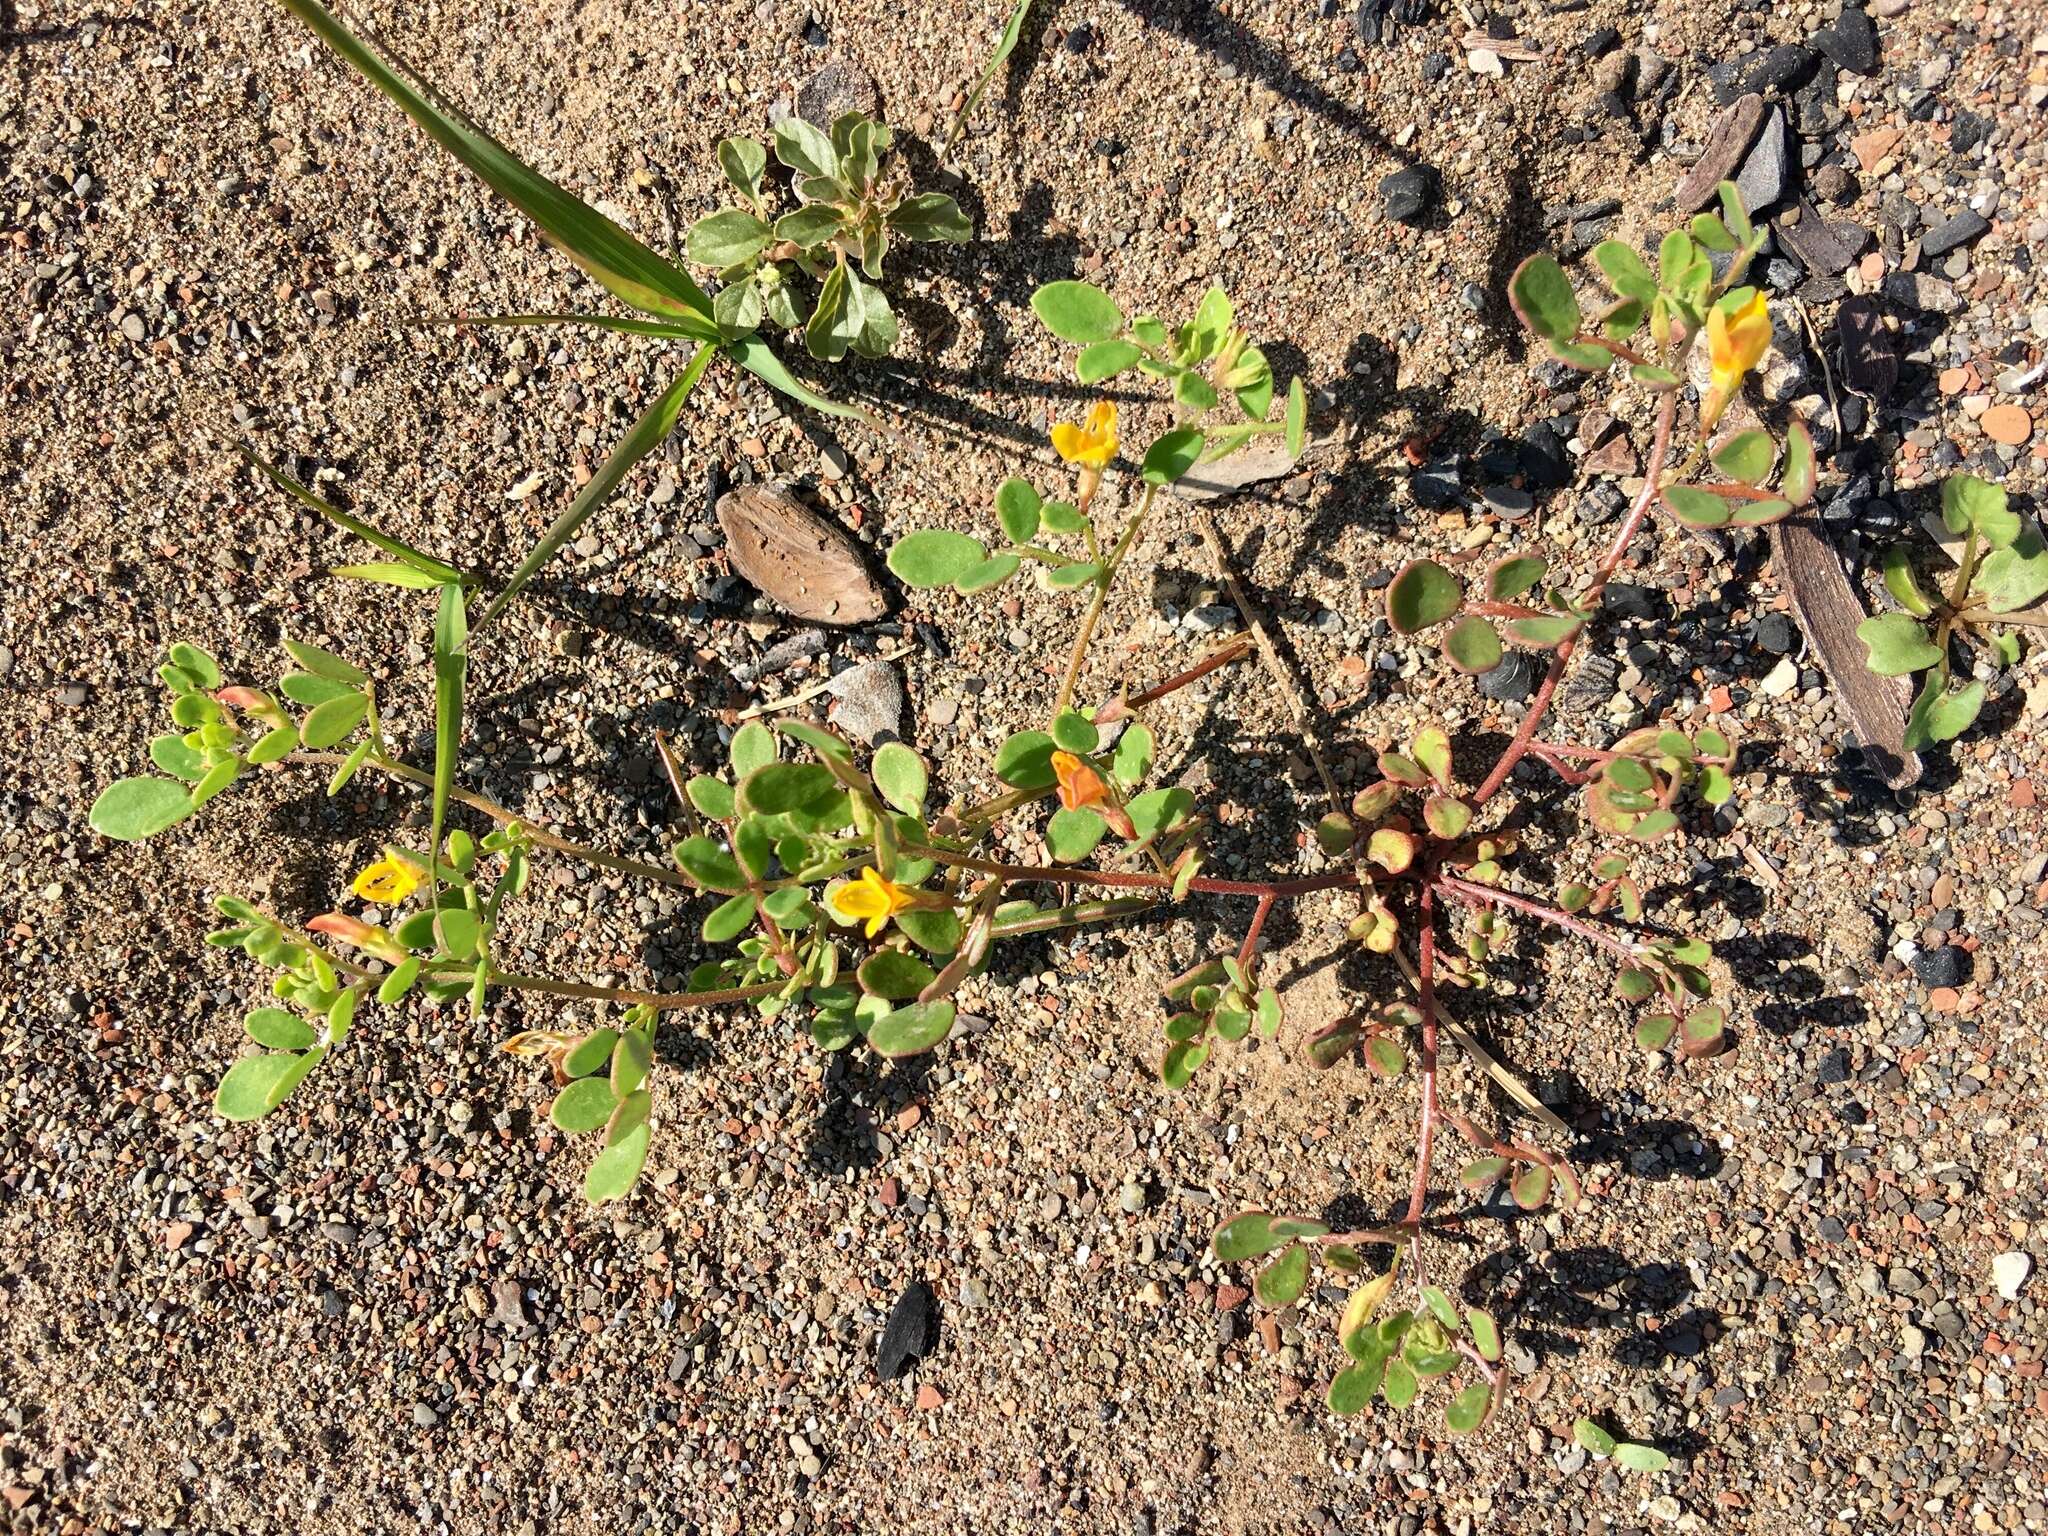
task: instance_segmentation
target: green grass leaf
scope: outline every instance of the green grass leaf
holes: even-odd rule
[[[503,589],[490,601],[472,627],[477,631],[483,630],[563,545],[572,540],[588,518],[609,500],[635,464],[658,447],[673,429],[682,407],[708,365],[714,349],[701,345],[684,372],[648,407],[560,516],[554,521],[514,571]]]
[[[996,73],[1016,48],[1034,0],[1019,0],[1000,35],[986,66],[953,122],[939,151],[939,157],[943,159],[957,139],[969,117],[977,107]]]
[[[434,631],[433,656],[435,679],[435,742],[433,779],[431,793],[430,864],[439,862],[448,802],[456,770],[462,726],[467,662],[468,624],[463,590],[453,584],[442,587]],[[434,883],[430,875],[428,897],[431,902]]]
[[[776,353],[758,335],[726,340],[724,348],[734,361],[780,393],[823,414],[868,422],[873,420],[865,410],[823,396],[800,382]]]
[[[359,40],[316,0],[280,0],[286,9],[308,26],[325,44],[400,107],[439,144],[526,215],[578,265],[616,297],[636,309],[686,322],[694,335],[707,342],[716,338],[709,300],[693,281],[630,233],[518,159],[494,139],[417,88]]]

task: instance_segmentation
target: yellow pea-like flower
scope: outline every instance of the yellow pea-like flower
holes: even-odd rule
[[[1763,293],[1752,291],[1747,301],[1737,306],[1717,305],[1708,313],[1706,330],[1711,377],[1709,396],[1702,409],[1703,425],[1709,429],[1741,386],[1744,378],[1759,363],[1771,345],[1772,327]]]
[[[1091,407],[1083,423],[1079,425],[1063,422],[1056,424],[1051,431],[1052,444],[1063,460],[1093,470],[1101,471],[1115,454],[1118,446],[1116,406],[1110,402],[1099,402]]]
[[[871,938],[878,935],[891,916],[914,905],[913,894],[906,888],[882,877],[876,869],[870,867],[862,870],[857,879],[842,886],[833,894],[832,905],[840,916],[854,922],[864,922],[866,935]]]
[[[351,886],[353,893],[363,899],[381,904],[389,904],[402,901],[422,884],[422,874],[405,861],[387,856],[370,865],[357,875]]]

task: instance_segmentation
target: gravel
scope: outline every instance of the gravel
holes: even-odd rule
[[[2048,1525],[2038,1259],[2045,1251],[2041,792],[2048,784],[2048,688],[2032,643],[1975,730],[1897,794],[1866,771],[1842,710],[1788,639],[1767,541],[1644,534],[1623,577],[1665,604],[1588,630],[1549,739],[1601,744],[1652,720],[1724,727],[1742,747],[1737,804],[1629,857],[1658,926],[1710,938],[1739,1050],[1696,1063],[1636,1049],[1609,956],[1504,923],[1494,990],[1447,998],[1558,1111],[1595,1196],[1581,1213],[1520,1218],[1435,1185],[1461,1232],[1425,1246],[1433,1278],[1503,1321],[1509,1391],[1485,1432],[1447,1439],[1433,1410],[1335,1420],[1320,1406],[1346,1287],[1333,1278],[1273,1315],[1206,1248],[1216,1222],[1250,1204],[1367,1223],[1405,1199],[1415,1086],[1301,1063],[1304,1031],[1402,996],[1397,977],[1348,946],[1334,897],[1275,911],[1262,960],[1291,981],[1279,1040],[1219,1051],[1186,1095],[1158,1088],[1159,983],[1242,927],[1243,904],[1001,948],[954,1040],[914,1064],[820,1055],[791,1024],[740,1011],[665,1023],[648,1184],[620,1207],[581,1205],[587,1144],[546,1133],[547,1077],[495,1047],[520,1028],[588,1028],[586,1004],[510,997],[475,1022],[423,1006],[375,1011],[273,1118],[229,1127],[209,1107],[262,979],[202,941],[206,897],[233,889],[299,915],[326,909],[383,839],[424,837],[421,798],[366,776],[331,800],[302,772],[267,773],[164,840],[118,848],[88,833],[82,807],[163,728],[152,668],[177,636],[267,684],[286,633],[371,662],[393,740],[419,751],[430,612],[326,577],[361,548],[252,480],[233,451],[246,438],[382,528],[490,574],[508,571],[685,357],[659,341],[594,330],[398,329],[402,316],[611,308],[594,286],[269,7],[234,0],[190,30],[21,0],[0,134],[7,228],[0,701],[15,749],[0,776],[10,985],[1,988],[0,1493],[13,1529],[1174,1531],[2025,1530]],[[1499,303],[1504,273],[1539,243],[1652,242],[1723,105],[1753,91],[1784,125],[1783,206],[1821,209],[1852,255],[1834,271],[1786,237],[1837,394],[1804,336],[1786,410],[1847,438],[1821,472],[1825,527],[1875,610],[1875,560],[1963,466],[2043,502],[2044,102],[2032,14],[1878,1],[1869,74],[1852,12],[1727,5],[1477,10],[1546,52],[1495,77],[1469,71],[1455,8],[1379,4],[1370,43],[1354,5],[1042,8],[952,157],[982,240],[890,259],[904,350],[821,378],[889,423],[839,426],[828,459],[794,410],[718,363],[669,440],[477,645],[467,782],[563,835],[658,861],[679,827],[651,735],[713,767],[741,710],[874,665],[897,674],[897,731],[932,761],[935,800],[988,794],[993,747],[1050,703],[1074,600],[1019,580],[996,600],[901,592],[895,616],[819,644],[732,578],[702,487],[788,481],[875,552],[916,527],[991,533],[989,489],[1012,472],[1059,484],[1043,434],[1080,403],[1026,299],[1048,277],[1094,277],[1128,309],[1177,317],[1222,277],[1252,335],[1314,387],[1317,445],[1284,479],[1210,506],[1326,734],[1342,792],[1370,782],[1379,748],[1444,723],[1468,774],[1515,725],[1542,667],[1520,650],[1470,688],[1384,624],[1383,583],[1408,555],[1543,553],[1566,580],[1605,548],[1628,481],[1580,482],[1580,422],[1601,411],[1641,438],[1640,402],[1531,353]],[[908,138],[941,138],[1008,5],[957,18],[857,4],[650,12],[607,0],[502,19],[463,1],[369,11],[407,61],[559,180],[656,244],[726,198],[710,150],[726,132],[762,133],[825,65],[859,69]],[[1238,662],[1156,709],[1163,773],[1213,806],[1212,870],[1312,872],[1320,791],[1264,674]],[[505,942],[521,970],[682,986],[705,903],[544,857]],[[1226,606],[1193,528],[1170,502],[1141,540],[1083,688],[1095,700],[1191,665],[1215,642],[1173,615]],[[1581,798],[1534,768],[1516,778],[1510,882],[1535,895],[1588,873]],[[1673,1454],[1666,1474],[1626,1474],[1571,1442],[1581,1413]],[[879,1370],[893,1309],[924,1285],[942,1319],[895,1380]],[[1519,1137],[1463,1057],[1446,1051],[1446,1101]],[[1131,402],[1125,441],[1146,442],[1170,413]]]

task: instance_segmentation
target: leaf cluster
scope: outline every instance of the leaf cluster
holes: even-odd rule
[[[1886,588],[1902,610],[1873,616],[1858,626],[1870,671],[1883,677],[1926,674],[1908,713],[1903,744],[1916,752],[1961,735],[1976,719],[1986,698],[1986,684],[1976,679],[1952,688],[1951,653],[1959,643],[1992,668],[2013,665],[2021,655],[2016,625],[2042,621],[2042,615],[2021,612],[2048,594],[2048,554],[2039,528],[2009,508],[2004,488],[1965,473],[1946,479],[1941,491],[1941,520],[1945,532],[1964,541],[1954,577],[1930,596],[1920,584],[1909,549],[1895,544],[1884,553],[1883,572]]]
[[[894,130],[856,110],[837,117],[828,133],[794,114],[774,127],[773,158],[789,175],[796,206],[777,215],[768,181],[769,151],[753,138],[722,139],[717,148],[718,165],[745,205],[721,208],[691,226],[684,246],[691,262],[717,269],[721,286],[710,303],[720,334],[728,342],[752,335],[765,321],[786,330],[802,327],[808,352],[824,361],[839,361],[850,350],[871,359],[887,356],[898,342],[898,323],[879,285],[888,251],[894,241],[963,243],[972,237],[972,225],[951,196],[934,192],[908,195],[902,175],[889,162]]]

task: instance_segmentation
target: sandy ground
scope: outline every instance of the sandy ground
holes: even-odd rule
[[[1252,1203],[1367,1221],[1406,1191],[1413,1087],[1314,1074],[1289,1045],[1221,1054],[1186,1096],[1157,1086],[1158,983],[1231,934],[1242,906],[1019,948],[968,996],[982,1025],[910,1068],[823,1058],[789,1028],[740,1014],[666,1029],[654,1174],[630,1204],[592,1213],[577,1194],[587,1151],[544,1133],[548,1087],[494,1043],[589,1015],[508,1000],[480,1025],[420,1008],[382,1013],[268,1122],[230,1128],[209,1107],[262,978],[199,943],[218,891],[315,913],[420,799],[365,781],[331,802],[308,773],[269,775],[145,847],[99,840],[84,809],[163,727],[153,665],[175,637],[210,646],[239,677],[274,677],[279,635],[319,637],[376,668],[401,740],[428,732],[427,608],[328,580],[348,541],[254,482],[232,451],[245,438],[408,539],[503,572],[683,358],[607,333],[403,329],[414,315],[598,307],[598,291],[270,6],[0,1],[0,731],[0,900],[8,965],[0,996],[0,1496],[19,1530],[892,1531],[2039,1530],[2045,1526],[2039,1302],[1993,1289],[1993,1254],[2048,1252],[2041,1172],[2042,667],[2033,652],[1985,722],[1895,798],[1840,753],[1849,727],[1808,660],[1779,692],[1758,623],[1785,605],[1761,552],[1645,537],[1629,579],[1664,595],[1590,647],[1614,664],[1560,727],[1594,742],[1655,714],[1744,734],[1743,810],[1641,861],[1659,920],[1713,938],[1741,1050],[1684,1067],[1636,1051],[1605,960],[1523,933],[1470,1019],[1573,1125],[1594,1201],[1569,1220],[1475,1209],[1435,1246],[1436,1274],[1507,1324],[1515,1391],[1482,1436],[1447,1442],[1434,1410],[1334,1420],[1321,1405],[1342,1291],[1324,1287],[1263,1331],[1205,1245],[1218,1216]],[[1434,718],[1483,766],[1515,717],[1375,627],[1387,567],[1488,526],[1482,506],[1418,507],[1403,441],[1458,455],[1473,493],[1492,437],[1607,404],[1534,377],[1499,288],[1557,208],[1613,197],[1623,237],[1657,230],[1683,161],[1715,117],[1709,65],[1808,36],[1830,16],[1812,6],[1500,7],[1496,20],[1548,52],[1497,79],[1466,68],[1455,11],[1364,43],[1348,5],[1048,2],[954,158],[977,243],[912,253],[892,275],[907,336],[898,357],[822,380],[882,408],[876,431],[789,413],[749,378],[715,367],[679,431],[500,628],[477,665],[467,783],[574,837],[659,860],[671,817],[651,732],[712,763],[734,707],[808,682],[802,668],[748,690],[731,672],[790,631],[725,580],[706,474],[789,480],[880,545],[920,526],[989,527],[988,496],[1085,397],[1026,305],[1036,283],[1076,275],[1171,314],[1221,278],[1283,372],[1312,380],[1322,441],[1295,476],[1218,511],[1241,568],[1326,721],[1340,778]],[[1002,21],[993,4],[459,4],[371,8],[389,43],[520,153],[657,244],[715,204],[714,141],[767,120],[826,59],[864,66],[912,141],[930,136]],[[1941,463],[1970,462],[2038,508],[2041,443],[1994,453],[1980,425],[1994,377],[2040,360],[2041,50],[2022,18],[1918,2],[1880,23],[1885,63],[1804,140],[1837,164],[1856,135],[1893,123],[1902,145],[1830,213],[1866,226],[1889,274],[1900,208],[1994,207],[1948,312],[1899,312],[1906,375],[1858,447],[1915,516]],[[1073,605],[1022,588],[1012,608],[930,597],[829,648],[835,664],[909,643],[906,729],[952,794],[987,790],[992,748],[1050,700]],[[1266,679],[1244,667],[1182,694],[1159,718],[1165,771],[1214,797],[1218,869],[1304,869],[1314,784]],[[519,945],[523,969],[679,986],[702,909],[550,862]],[[1156,678],[1210,643],[1179,617],[1219,600],[1204,548],[1179,514],[1148,532],[1087,687]],[[1399,987],[1345,947],[1337,904],[1306,902],[1271,930],[1295,1032]],[[1578,44],[1606,25],[1673,63],[1677,85],[1616,121]],[[874,1341],[896,1295],[922,1277],[941,1301],[940,1344],[910,1378],[878,1381]],[[1603,541],[1575,486],[1493,536],[1581,566]],[[1570,1444],[1582,1412],[1674,1454],[1665,1474],[1620,1474]],[[1532,888],[1576,867],[1569,796],[1528,804]],[[1418,161],[1443,173],[1443,203],[1420,229],[1383,219],[1380,179]],[[2002,126],[1966,156],[1952,147],[1965,111]],[[1479,1109],[1484,1089],[1460,1062],[1446,1092]],[[1953,981],[1920,960],[1959,945]]]

